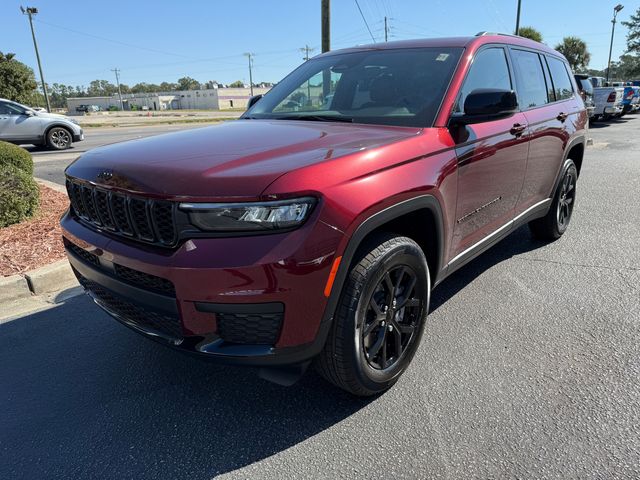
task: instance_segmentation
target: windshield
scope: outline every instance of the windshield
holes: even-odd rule
[[[325,56],[307,61],[278,84],[241,117],[244,118],[289,119],[319,121],[336,121],[418,127],[428,127],[432,126],[443,96],[463,50],[462,48],[413,48],[361,51]]]

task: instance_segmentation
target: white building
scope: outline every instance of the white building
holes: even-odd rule
[[[157,110],[201,109],[208,110],[245,109],[252,92],[247,88],[214,88],[209,89],[148,93],[123,94],[122,99],[125,111],[145,108],[152,111]],[[67,106],[69,114],[79,113],[78,107],[82,105],[94,105],[103,110],[107,110],[111,107],[120,108],[119,96],[116,94],[112,96],[90,97],[71,97],[67,99]],[[269,88],[254,87],[253,91],[254,95],[263,94],[267,92]]]

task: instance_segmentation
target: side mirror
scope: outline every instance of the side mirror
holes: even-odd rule
[[[30,117],[35,116],[35,112],[32,110],[25,110],[25,115]]]
[[[466,97],[464,105],[464,114],[452,118],[455,122],[466,124],[479,123],[508,117],[514,114],[518,111],[518,104],[515,92],[510,90],[494,89],[475,89]]]
[[[251,107],[259,101],[263,96],[263,94],[259,94],[251,97],[250,98],[247,105],[247,109],[251,108]]]

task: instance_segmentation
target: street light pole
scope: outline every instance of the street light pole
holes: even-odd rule
[[[612,21],[612,29],[609,54],[606,78],[606,82],[608,83],[610,78],[610,71],[612,50],[614,35],[617,13],[621,11],[625,7],[621,3],[614,7],[614,13]]]
[[[520,22],[521,8],[521,0],[518,0],[517,7],[517,14],[515,31],[515,35],[519,35]]]
[[[32,16],[38,13],[38,9],[34,7],[27,7],[26,9],[21,6],[20,8],[22,13],[28,15],[35,50],[38,66],[39,71],[41,80],[43,92],[45,99],[48,112],[51,112],[51,108],[47,89],[45,80],[43,74],[39,52],[36,38],[33,25]]]
[[[244,53],[244,54],[248,59],[249,68],[250,88],[250,94],[253,98],[254,95],[253,90],[252,69],[252,59],[254,55],[253,53]]]

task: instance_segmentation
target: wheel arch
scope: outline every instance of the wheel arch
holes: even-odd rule
[[[72,143],[73,141],[74,133],[72,128],[69,126],[65,124],[60,122],[56,122],[51,124],[46,127],[44,131],[43,138],[44,142],[47,142],[47,138],[49,133],[51,129],[58,127],[64,128],[71,135]]]
[[[563,164],[570,158],[576,166],[578,175],[579,177],[583,161],[585,149],[585,138],[582,136],[575,139],[571,142],[569,144],[565,150],[565,154],[563,160]]]
[[[409,237],[421,246],[427,258],[432,285],[435,285],[444,265],[444,222],[442,209],[438,200],[432,195],[427,194],[412,198],[393,205],[373,214],[360,224],[353,233],[342,255],[342,259],[334,280],[323,318],[323,322],[330,320],[333,316],[350,268],[359,248],[370,236],[380,232],[390,232]]]

